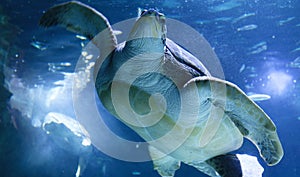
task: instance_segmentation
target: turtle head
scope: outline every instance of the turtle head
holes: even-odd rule
[[[129,39],[126,41],[137,39],[142,39],[149,38],[161,40],[164,45],[166,38],[166,29],[165,18],[164,14],[160,13],[153,9],[148,9],[150,10],[145,10],[141,11],[140,15],[137,20],[132,29],[129,35]]]

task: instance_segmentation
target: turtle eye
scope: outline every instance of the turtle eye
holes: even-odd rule
[[[146,14],[147,12],[147,10],[142,10],[141,15],[142,16]]]

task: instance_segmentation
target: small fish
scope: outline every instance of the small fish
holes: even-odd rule
[[[54,63],[48,63],[48,66],[57,66],[68,67],[72,65],[70,62],[56,62]]]
[[[280,26],[284,25],[289,22],[293,20],[294,19],[296,18],[294,17],[289,17],[289,18],[282,20],[279,21],[278,24]]]
[[[232,24],[237,23],[237,22],[249,17],[257,15],[254,13],[247,13],[245,14],[244,14],[236,18],[232,21]]]
[[[245,67],[245,64],[243,64],[240,69],[239,71],[240,73],[244,71]]]
[[[42,51],[47,49],[47,46],[43,43],[38,41],[34,41],[30,43],[31,45],[32,46],[37,49],[38,49]]]
[[[272,97],[270,95],[264,94],[259,94],[251,93],[249,94],[248,92],[248,97],[254,101],[261,101],[268,100]]]
[[[222,21],[225,22],[230,21],[233,19],[230,17],[218,17],[220,18],[215,18],[214,21]]]
[[[62,62],[58,64],[61,66],[63,66],[68,67],[72,65],[70,62]]]
[[[238,7],[242,5],[242,3],[236,0],[230,0],[232,1],[228,1],[224,3],[218,5],[210,8],[209,11],[214,13],[216,12],[220,12],[225,11]]]
[[[84,37],[86,36],[76,35],[76,38],[83,40],[86,40],[88,38]]]
[[[132,174],[132,175],[137,176],[141,175],[141,172],[137,171],[133,171]]]
[[[238,28],[237,27],[237,31],[247,31],[256,29],[258,26],[254,24],[249,24],[251,25],[246,25],[242,27]]]
[[[267,50],[267,43],[264,41],[263,41],[259,43],[254,45],[255,46],[250,47],[249,50],[252,51],[247,54],[257,54],[262,52],[266,50]]]
[[[54,63],[48,63],[48,70],[52,72],[61,71],[72,65],[70,62],[56,62]]]
[[[263,42],[260,42],[251,47],[250,49],[254,49],[258,48],[267,44],[265,41],[261,41]]]
[[[254,50],[247,54],[257,54],[267,50],[267,45],[263,45],[265,46],[260,46],[262,47],[255,49],[257,50]]]
[[[300,47],[299,47],[295,49],[290,52],[291,53],[297,52],[300,51]]]
[[[291,67],[294,68],[300,68],[300,57],[298,57],[288,65]]]
[[[82,48],[86,46],[85,45],[82,41],[80,44]]]

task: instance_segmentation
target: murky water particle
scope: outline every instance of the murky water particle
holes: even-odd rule
[[[116,35],[121,35],[122,33],[122,31],[118,30],[113,30],[113,34]]]
[[[89,71],[95,64],[95,62],[93,62],[89,63],[90,64],[86,67]]]
[[[32,126],[38,128],[36,127],[41,127],[41,123],[42,124],[40,120],[36,118],[33,118],[31,121]]]
[[[88,74],[90,73],[90,70],[87,68],[83,71]]]
[[[93,55],[91,53],[89,56],[88,54],[85,58],[88,60],[92,59],[93,57]]]
[[[81,52],[82,56],[85,56],[83,57],[87,56],[88,53],[86,51],[83,51]]]
[[[248,84],[244,86],[246,87],[245,88],[249,89],[254,88],[253,85]]]
[[[256,72],[256,68],[252,66],[247,66],[246,69],[250,72],[255,73]]]
[[[254,73],[252,74],[250,74],[247,76],[253,78],[258,76],[258,74]]]

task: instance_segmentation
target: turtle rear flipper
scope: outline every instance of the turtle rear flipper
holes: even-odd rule
[[[206,162],[192,163],[187,163],[190,165],[194,167],[200,171],[212,177],[241,177],[243,176],[242,172],[242,168],[239,160],[236,155],[235,155],[225,154],[227,155],[222,155],[214,157],[205,161]]]
[[[243,176],[242,172],[242,168],[239,160],[236,155],[226,154],[228,155],[223,155],[217,156],[206,161],[206,163],[214,168],[221,177],[241,177]]]
[[[243,154],[227,154],[223,155],[220,155],[207,160],[205,162],[195,163],[190,163],[188,164],[196,168],[200,171],[212,177],[261,177],[264,170],[257,160],[257,158],[255,157]]]

